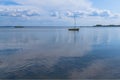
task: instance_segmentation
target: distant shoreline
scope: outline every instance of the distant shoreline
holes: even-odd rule
[[[97,24],[99,25],[92,26],[95,27],[120,27],[120,25],[103,25]]]
[[[0,28],[70,28],[75,26],[0,26]],[[97,25],[93,26],[76,26],[77,28],[88,27],[120,27],[120,25]]]

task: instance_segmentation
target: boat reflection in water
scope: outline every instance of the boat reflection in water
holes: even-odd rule
[[[3,79],[111,79],[120,78],[120,73],[119,75],[120,69],[119,67],[120,63],[120,53],[119,55],[120,49],[119,50],[120,44],[120,33],[119,35],[120,29],[118,28],[81,28],[79,32],[71,32],[65,29],[1,29],[0,32],[0,78]]]

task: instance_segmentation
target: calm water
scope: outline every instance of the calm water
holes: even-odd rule
[[[120,28],[80,28],[80,32],[70,32],[66,29],[35,29],[31,28],[33,29],[0,29],[0,78],[7,79],[14,79],[12,78],[19,79],[120,79]]]

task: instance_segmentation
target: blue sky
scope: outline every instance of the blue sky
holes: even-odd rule
[[[99,24],[120,24],[120,8],[119,10],[120,4],[119,6],[120,0],[0,0],[0,25],[3,26],[21,25],[26,26],[69,26],[73,25],[73,17],[75,16],[77,20],[77,25],[84,26]]]
[[[119,10],[120,4],[119,5],[120,1],[120,0],[91,0],[93,4],[94,7],[101,9],[105,9],[110,10],[114,12],[120,12],[120,8]]]

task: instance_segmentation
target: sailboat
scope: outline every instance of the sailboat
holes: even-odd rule
[[[70,28],[67,30],[72,31],[79,31],[79,28],[76,28],[76,17],[74,15],[74,28]]]

